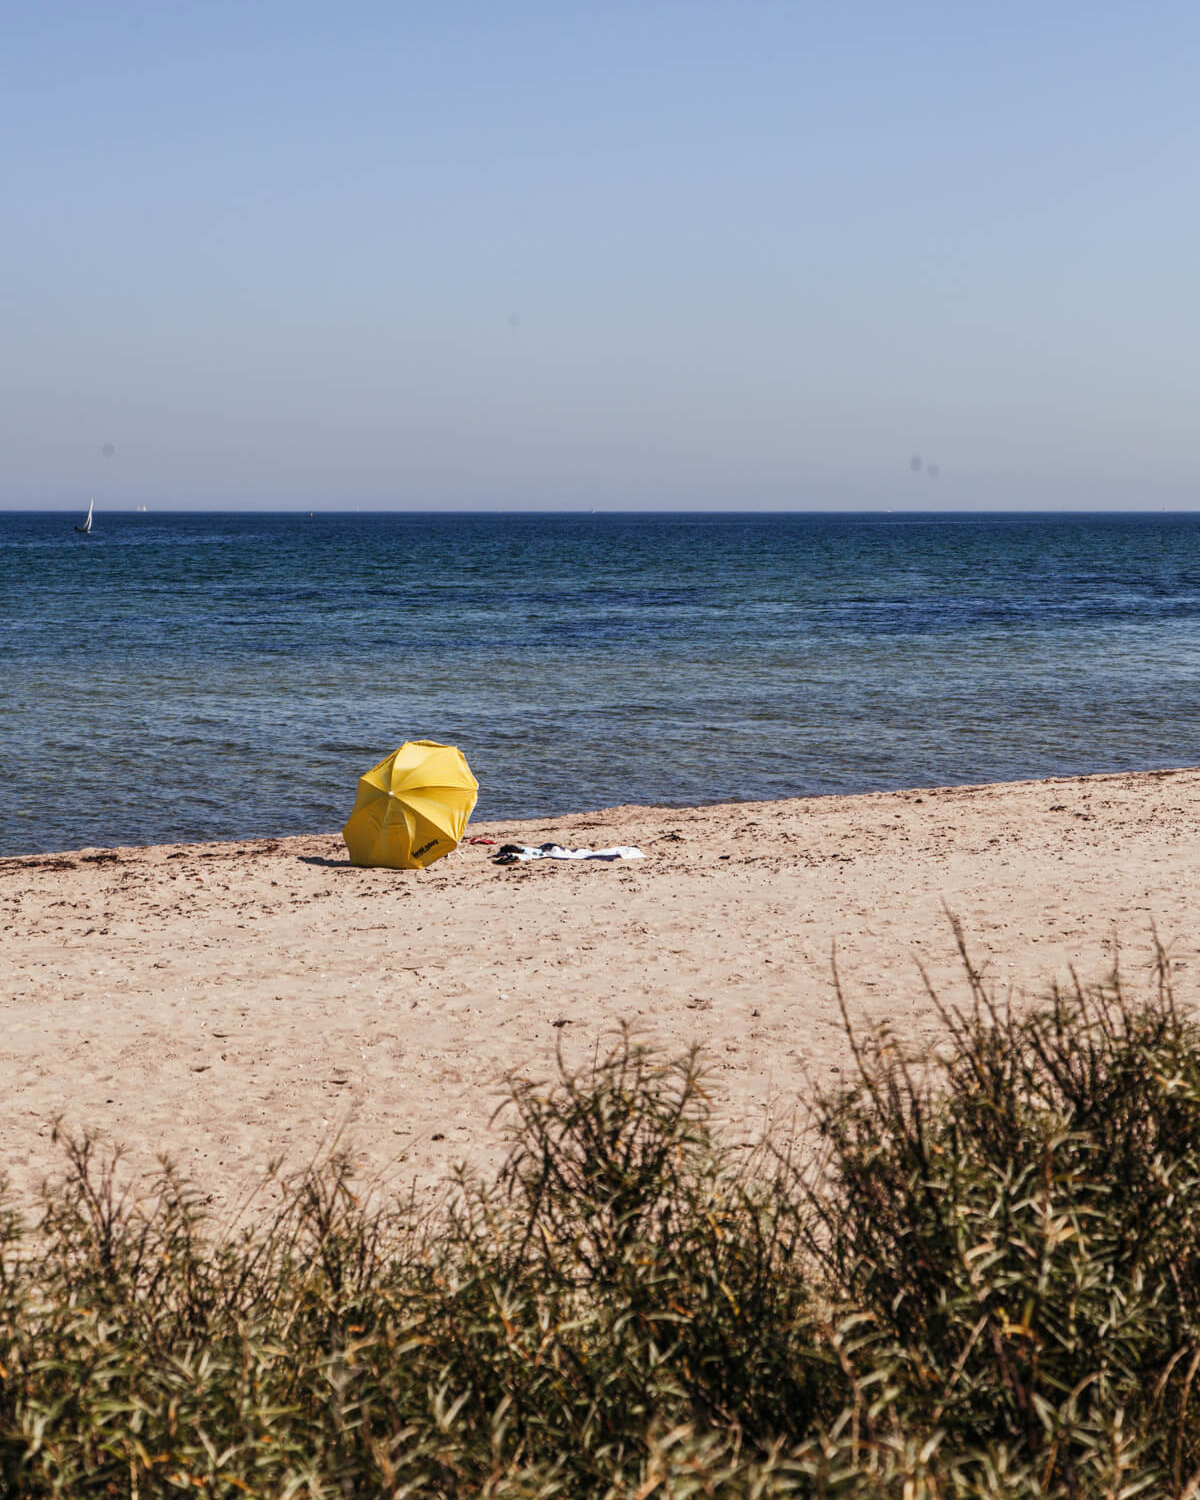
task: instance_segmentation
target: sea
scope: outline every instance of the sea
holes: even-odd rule
[[[407,738],[458,744],[480,782],[477,818],[552,820],[563,813],[632,803],[676,806],[1160,768],[1200,763],[1200,514],[161,513],[101,511],[86,537],[64,513],[0,512],[0,854],[337,831],[353,806],[357,777]]]

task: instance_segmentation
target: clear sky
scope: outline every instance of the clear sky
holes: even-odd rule
[[[1192,508],[1200,497],[1200,6],[1189,3],[1027,0],[1004,3],[721,3],[332,0],[9,0],[0,45],[3,225],[0,235],[0,506],[202,508]]]

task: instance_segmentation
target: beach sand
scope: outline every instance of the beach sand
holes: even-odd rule
[[[489,1172],[504,1151],[492,1119],[505,1073],[550,1077],[557,1045],[577,1065],[611,1042],[620,1023],[674,1054],[701,1043],[726,1126],[739,1140],[792,1117],[817,1087],[835,1083],[850,1061],[833,985],[833,954],[852,1016],[889,1024],[915,1048],[934,1047],[943,1031],[920,968],[950,1002],[966,997],[948,911],[962,921],[974,959],[1001,993],[1034,999],[1073,967],[1088,980],[1111,973],[1118,938],[1122,969],[1136,986],[1147,983],[1155,929],[1173,961],[1177,994],[1190,1007],[1200,999],[1195,891],[1200,887],[1200,769],[683,809],[629,807],[522,823],[470,825],[502,842],[640,846],[641,862],[492,864],[493,847],[470,843],[422,873],[353,869],[337,835],[219,844],[97,850],[0,860],[0,1082],[0,1170],[22,1198],[63,1169],[53,1121],[121,1145],[134,1178],[166,1153],[225,1213],[260,1179],[272,1158],[299,1169],[339,1140],[368,1178],[425,1189],[462,1161]]]

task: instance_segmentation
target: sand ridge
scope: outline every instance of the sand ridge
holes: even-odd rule
[[[702,1043],[730,1130],[750,1135],[801,1106],[816,1082],[835,1080],[849,1060],[832,984],[832,950],[853,1015],[891,1024],[918,1048],[942,1032],[919,968],[952,1000],[964,992],[947,909],[963,921],[974,956],[1001,989],[1036,995],[1073,965],[1087,978],[1109,971],[1119,935],[1123,970],[1137,978],[1152,962],[1152,926],[1169,951],[1182,1001],[1197,1001],[1200,769],[682,809],[627,807],[527,822],[470,825],[469,833],[512,842],[641,846],[642,862],[493,864],[494,847],[470,843],[423,873],[354,869],[336,834],[221,844],[92,850],[0,860],[0,1074],[7,1106],[0,1120],[0,1169],[22,1196],[62,1166],[51,1123],[90,1128],[125,1147],[130,1172],[149,1172],[164,1151],[222,1207],[237,1201],[273,1157],[299,1168],[339,1136],[366,1174],[427,1186],[462,1159],[487,1171],[503,1150],[491,1122],[505,1072],[550,1076],[556,1046],[581,1065],[624,1023],[672,1052]]]

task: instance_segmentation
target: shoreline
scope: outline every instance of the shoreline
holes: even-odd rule
[[[0,921],[12,973],[4,984],[0,1075],[10,1107],[0,1126],[0,1170],[23,1199],[64,1162],[50,1138],[53,1120],[127,1147],[126,1171],[141,1177],[165,1151],[222,1212],[240,1200],[274,1157],[301,1169],[337,1138],[368,1177],[423,1188],[442,1180],[458,1160],[488,1172],[504,1153],[491,1119],[505,1072],[550,1077],[557,1048],[582,1067],[622,1023],[671,1054],[701,1043],[727,1126],[740,1140],[793,1117],[816,1085],[836,1083],[850,1062],[833,986],[833,955],[852,1018],[890,1024],[915,1047],[935,1047],[942,1029],[921,974],[952,1004],[966,995],[947,911],[962,921],[973,960],[1002,993],[1034,997],[1075,969],[1086,982],[1112,971],[1115,938],[1135,989],[1150,968],[1156,932],[1172,958],[1180,1002],[1199,1004],[1200,953],[1192,892],[1200,883],[1200,767],[682,808],[628,806],[545,819],[470,824],[467,834],[514,842],[641,846],[644,861],[491,864],[492,846],[468,844],[422,873],[350,867],[339,833],[186,845],[117,846],[0,858]]]
[[[580,819],[603,820],[638,812],[655,816],[700,812],[735,812],[739,809],[780,807],[817,802],[844,803],[884,797],[933,797],[951,793],[1000,791],[1011,788],[1099,782],[1143,777],[1160,778],[1200,771],[1198,766],[1168,766],[1129,771],[1103,771],[990,782],[955,782],[942,785],[887,788],[841,793],[818,793],[790,797],[676,804],[625,803],[606,808],[574,810],[559,813],[479,820],[472,814],[466,836],[493,829],[542,829]],[[49,860],[84,859],[88,856],[149,854],[157,850],[243,848],[332,839],[344,854],[340,827],[331,830],[285,834],[252,834],[242,837],[69,847],[0,855],[0,875],[10,865]]]

